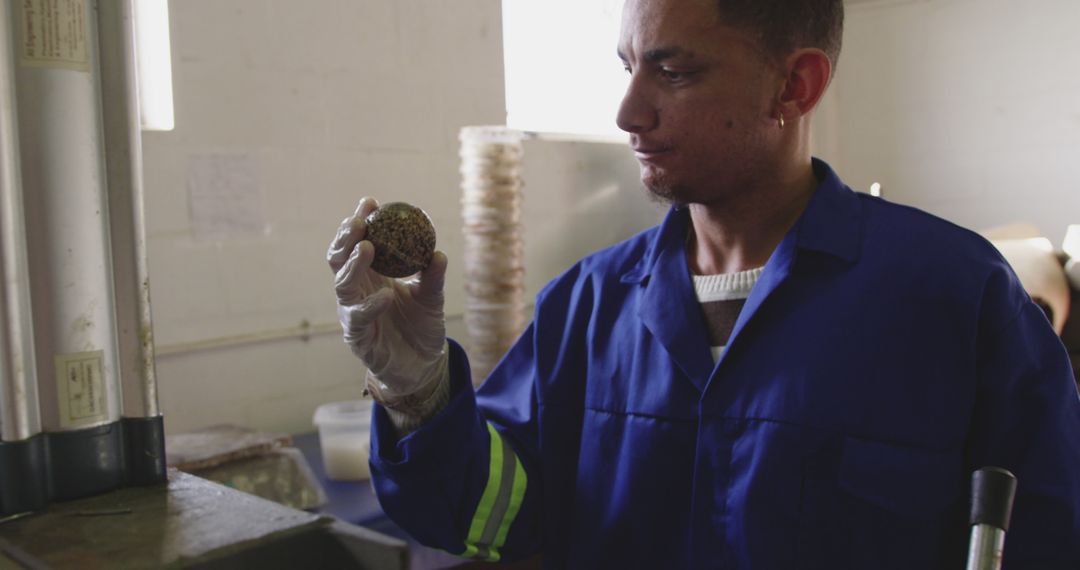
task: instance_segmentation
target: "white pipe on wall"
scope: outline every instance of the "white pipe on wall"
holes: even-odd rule
[[[342,331],[340,323],[335,322],[329,323],[311,324],[304,320],[299,326],[265,330],[228,336],[217,337],[162,345],[156,350],[159,357],[165,357],[210,350],[216,350],[254,344],[295,339],[307,341],[312,337],[333,334],[340,335]]]
[[[233,348],[248,345],[291,340],[309,341],[314,337],[331,335],[340,336],[342,332],[340,322],[312,323],[305,320],[296,326],[262,330],[244,333],[157,345],[155,351],[157,358],[163,358],[184,355],[197,352]],[[445,318],[448,328],[462,324],[463,314],[447,314]],[[467,345],[467,339],[460,335],[455,339]],[[531,305],[526,305],[526,312],[531,312]]]
[[[27,261],[22,185],[19,160],[13,43],[15,21],[12,12],[12,3],[4,2],[0,9],[0,265],[0,372],[0,441],[25,440],[40,432],[36,367],[34,354],[33,331]]]

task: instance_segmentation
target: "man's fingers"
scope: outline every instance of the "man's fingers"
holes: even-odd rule
[[[346,338],[363,336],[363,331],[368,327],[393,304],[394,292],[392,288],[383,288],[366,297],[359,303],[344,308],[348,315],[347,319],[343,319],[343,324],[347,325]]]
[[[444,252],[436,251],[434,254],[430,263],[420,274],[420,279],[416,293],[426,300],[432,298],[436,295],[441,295],[445,282],[445,276],[448,264],[448,259]]]
[[[378,208],[378,202],[375,198],[368,196],[364,196],[360,201],[354,214],[357,217],[362,220],[365,218]]]
[[[372,288],[365,279],[365,273],[369,269],[374,257],[374,247],[369,241],[361,241],[354,247],[350,256],[338,271],[335,278],[335,287],[339,301],[345,304],[353,304],[363,297],[365,286]]]
[[[336,273],[341,269],[347,259],[349,252],[344,245],[348,235],[352,220],[352,216],[342,221],[327,249],[327,261],[332,271]]]
[[[356,263],[358,270],[368,270],[373,262],[375,253],[374,246],[371,242],[366,240],[360,242],[357,246],[358,253]]]
[[[359,202],[352,216],[345,218],[340,225],[328,248],[327,255],[327,261],[332,271],[337,273],[349,258],[357,244],[366,235],[366,217],[378,207],[378,203],[374,198],[364,197]]]

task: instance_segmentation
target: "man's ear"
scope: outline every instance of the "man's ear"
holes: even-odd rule
[[[780,112],[792,119],[808,114],[816,107],[829,84],[832,74],[832,64],[828,57],[822,50],[814,48],[798,50],[790,55],[785,61],[786,77],[777,101]]]

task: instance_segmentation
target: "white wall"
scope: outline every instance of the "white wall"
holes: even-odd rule
[[[854,188],[866,190],[873,181],[881,182],[885,198],[920,207],[975,230],[1020,220],[1035,222],[1059,246],[1068,223],[1080,223],[1080,83],[1080,1],[1067,0],[871,0],[849,6],[839,72],[817,123],[819,151]]]
[[[190,342],[335,321],[331,275],[324,261],[326,247],[338,224],[367,193],[386,201],[408,200],[425,208],[441,230],[439,247],[460,260],[458,130],[463,125],[502,123],[505,119],[499,0],[177,0],[170,3],[176,123],[173,133],[144,132],[144,159],[151,284],[157,346],[163,351],[157,362],[161,400],[169,433],[230,421],[258,428],[296,432],[309,430],[312,411],[319,403],[359,397],[363,372],[335,333],[314,336],[308,341],[288,340],[212,350],[188,350]],[[460,276],[456,286],[448,287],[450,312],[461,312]],[[209,159],[217,170],[197,172]]]
[[[174,433],[228,420],[268,430],[304,432],[318,403],[358,397],[363,371],[334,332],[291,340],[191,351],[192,342],[335,321],[330,274],[324,263],[325,247],[338,223],[364,194],[416,202],[431,213],[452,263],[447,288],[450,335],[462,338],[461,246],[457,131],[462,125],[497,124],[505,120],[500,0],[178,0],[171,3],[176,131],[144,134],[150,263],[157,343],[160,392],[168,430]],[[1067,222],[1080,222],[1080,111],[1074,103],[1080,84],[1080,37],[1072,29],[1080,20],[1080,2],[1072,0],[871,0],[850,6],[840,73],[816,121],[817,148],[856,189],[881,181],[887,198],[921,207],[975,229],[1020,219],[1035,221],[1057,243]],[[663,215],[640,191],[633,158],[622,144],[526,141],[524,214],[528,295],[584,253],[634,233]],[[194,176],[209,158],[218,157],[218,170]],[[191,191],[205,199],[208,189],[219,201],[193,204]]]
[[[522,168],[523,198],[521,211],[523,230],[526,298],[531,300],[541,288],[584,256],[630,237],[660,222],[667,211],[667,207],[651,199],[641,183],[638,163],[626,142],[610,142],[550,134],[530,136],[523,144],[524,154]]]

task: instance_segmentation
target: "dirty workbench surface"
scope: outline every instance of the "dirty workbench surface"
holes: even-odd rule
[[[97,496],[53,504],[45,511],[0,524],[0,539],[51,568],[110,569],[178,567],[235,553],[266,542],[329,524],[332,519],[296,510],[171,469],[168,485],[127,488]]]

